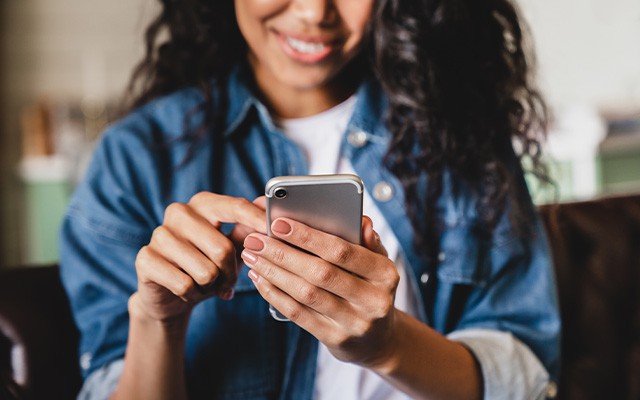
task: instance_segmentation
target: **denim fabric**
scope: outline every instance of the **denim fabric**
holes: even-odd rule
[[[185,202],[202,190],[253,199],[263,194],[265,181],[274,176],[307,174],[305,159],[299,148],[276,129],[266,109],[249,90],[240,68],[229,77],[227,117],[223,127],[210,131],[194,148],[184,134],[200,124],[197,108],[204,99],[197,89],[186,89],[154,101],[111,126],[101,138],[86,176],[74,194],[61,229],[61,274],[81,333],[80,362],[85,376],[124,355],[128,331],[127,299],[137,288],[134,261],[139,248],[149,242],[153,230],[162,223],[165,208],[172,202]],[[479,240],[474,233],[477,222],[475,200],[461,184],[446,176],[445,187],[438,209],[444,222],[439,265],[428,265],[413,248],[413,234],[404,203],[403,189],[397,179],[381,164],[391,136],[382,122],[387,102],[379,86],[370,80],[359,88],[356,109],[345,134],[342,149],[374,200],[398,239],[413,285],[422,301],[422,320],[443,334],[471,328],[507,332],[529,347],[553,378],[558,370],[560,325],[553,270],[542,224],[535,222],[533,239],[519,240],[505,214],[490,239]],[[188,386],[193,394],[213,398],[256,399],[310,399],[313,393],[318,341],[294,324],[274,321],[243,266],[232,302],[208,299],[195,307],[187,333],[186,358]],[[381,182],[392,186],[392,197],[375,196],[374,189]],[[366,141],[348,140],[350,132],[365,132]]]

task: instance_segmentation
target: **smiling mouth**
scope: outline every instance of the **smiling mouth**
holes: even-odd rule
[[[290,36],[280,32],[276,32],[278,40],[285,54],[289,56],[294,61],[305,64],[315,64],[320,63],[328,59],[339,47],[339,40],[307,40],[306,38]]]
[[[289,37],[285,37],[286,42],[292,49],[297,51],[301,53],[310,54],[323,52],[329,47],[322,43],[307,42]]]

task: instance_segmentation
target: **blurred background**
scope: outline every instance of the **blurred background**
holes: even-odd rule
[[[96,138],[113,117],[132,69],[143,53],[142,37],[144,29],[157,10],[155,0],[0,0],[0,266],[33,265],[57,261],[57,228],[76,181],[80,179]],[[570,201],[640,191],[640,0],[516,0],[529,24],[538,58],[538,82],[553,111],[553,122],[546,151],[551,171],[558,184],[558,191],[537,190],[532,182],[535,202]]]

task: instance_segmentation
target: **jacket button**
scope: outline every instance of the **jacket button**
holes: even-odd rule
[[[360,148],[366,145],[366,144],[368,140],[367,135],[365,132],[361,131],[354,131],[350,133],[349,133],[347,137],[347,140],[349,144],[356,148]]]
[[[90,368],[92,359],[92,354],[87,352],[88,353],[83,353],[80,358],[80,365],[82,369],[86,370]]]
[[[378,183],[374,187],[373,192],[373,196],[377,201],[382,202],[387,202],[392,199],[394,194],[392,186],[387,182],[383,181]]]
[[[438,255],[438,261],[440,262],[444,262],[446,259],[446,254],[444,252],[440,252]]]
[[[426,285],[428,282],[429,278],[429,274],[425,272],[425,273],[422,274],[420,278],[420,282],[424,285]]]

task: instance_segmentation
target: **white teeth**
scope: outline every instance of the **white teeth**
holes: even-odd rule
[[[308,53],[308,54],[321,52],[321,51],[325,50],[325,45],[321,43],[312,43],[306,42],[292,38],[288,37],[287,36],[286,40],[289,45],[295,50],[302,53]]]

